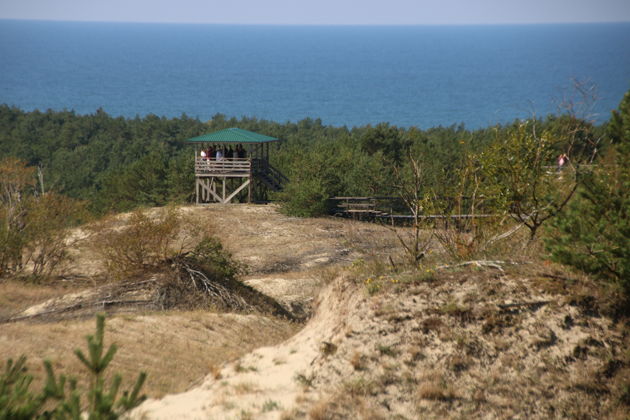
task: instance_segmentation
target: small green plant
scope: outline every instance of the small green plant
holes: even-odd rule
[[[146,373],[141,372],[130,392],[126,391],[119,397],[118,393],[122,379],[120,375],[116,374],[107,388],[104,374],[118,349],[113,343],[106,351],[103,340],[105,319],[101,313],[97,317],[96,335],[87,337],[88,347],[88,355],[77,349],[74,353],[87,368],[91,377],[89,388],[87,394],[88,400],[87,407],[81,405],[81,391],[77,386],[77,379],[60,375],[57,379],[50,361],[44,361],[46,376],[44,387],[38,394],[29,389],[34,378],[27,372],[26,357],[22,356],[16,361],[9,359],[0,375],[0,419],[81,419],[85,409],[89,419],[118,419],[122,414],[138,406],[146,397],[139,394],[146,378]]]
[[[628,405],[630,406],[630,382],[629,382],[622,385],[620,394],[619,399],[623,404]]]
[[[254,366],[244,366],[239,362],[238,361],[235,367],[235,371],[240,373],[249,372],[255,372],[259,370]]]
[[[444,314],[449,315],[455,316],[469,311],[469,308],[463,305],[459,305],[456,301],[451,301],[439,307],[439,311]]]
[[[232,279],[240,274],[244,274],[246,270],[245,266],[235,261],[229,252],[224,249],[219,239],[215,237],[208,236],[204,236],[192,251],[187,255],[190,259],[204,268],[207,275],[213,278],[227,278]]]
[[[356,396],[362,396],[377,395],[379,390],[378,384],[373,380],[362,377],[358,377],[344,383],[343,387],[346,392],[351,395]]]
[[[334,354],[337,350],[337,345],[334,344],[330,342],[324,341],[320,346],[320,353],[324,356],[329,356]]]
[[[111,362],[117,350],[117,346],[113,343],[104,354],[104,333],[105,317],[101,314],[97,314],[97,319],[96,335],[87,337],[88,347],[88,353],[87,357],[80,349],[75,350],[75,354],[88,370],[92,376],[89,394],[89,411],[93,413],[106,414],[109,416],[116,415],[118,410],[122,412],[128,411],[138,405],[144,398],[139,396],[139,392],[146,378],[146,373],[141,372],[131,392],[125,391],[121,397],[117,399],[117,395],[122,379],[117,373],[114,377],[108,391],[105,387],[104,372]]]
[[[281,408],[280,404],[278,402],[271,400],[266,400],[262,407],[262,411],[265,412],[273,411],[278,410]]]
[[[378,344],[377,349],[381,355],[395,357],[398,353],[392,346],[382,345]]]
[[[314,379],[314,375],[306,375],[301,373],[297,373],[294,377],[294,380],[305,387],[308,388],[312,387]]]
[[[436,278],[436,271],[432,268],[428,268],[420,267],[416,275],[414,276],[413,281],[417,282],[418,283],[429,283],[435,280]]]
[[[252,413],[246,410],[241,410],[240,413],[240,417],[239,415],[240,420],[251,420],[254,418]]]

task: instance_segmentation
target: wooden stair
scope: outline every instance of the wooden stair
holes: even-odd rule
[[[288,178],[285,176],[278,170],[269,164],[265,165],[257,168],[256,167],[255,176],[264,183],[266,187],[273,191],[281,191],[284,187],[284,185],[288,182]]]

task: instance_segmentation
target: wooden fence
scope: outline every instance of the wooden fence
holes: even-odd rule
[[[401,198],[397,197],[388,197],[379,196],[375,197],[332,197],[330,200],[332,215],[340,217],[347,217],[361,220],[365,220],[401,222],[403,223],[412,221],[414,217],[406,206]],[[426,220],[444,220],[442,221],[467,219],[472,218],[488,218],[497,217],[497,215],[489,214],[457,214],[439,215],[426,214],[419,216],[419,219]]]

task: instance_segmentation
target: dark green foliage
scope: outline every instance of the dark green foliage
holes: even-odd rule
[[[380,151],[391,163],[398,164],[400,163],[409,144],[402,139],[403,130],[391,126],[387,123],[382,123],[373,128],[369,126],[361,136],[360,141],[361,149],[370,156]]]
[[[464,148],[483,144],[490,134],[489,130],[467,131],[463,126],[439,127],[427,130],[399,128],[388,124],[353,128],[324,126],[319,119],[307,119],[294,123],[281,124],[252,118],[229,119],[219,113],[206,123],[184,116],[172,119],[160,118],[154,115],[133,119],[115,118],[98,109],[93,115],[77,115],[73,112],[24,112],[15,108],[0,105],[0,158],[10,156],[24,160],[28,166],[42,166],[46,188],[68,196],[88,201],[90,209],[98,213],[127,210],[140,206],[162,205],[169,202],[190,202],[194,192],[193,146],[185,143],[185,139],[209,132],[235,126],[280,138],[282,142],[271,150],[271,163],[290,178],[291,184],[280,198],[287,201],[287,213],[304,216],[327,213],[327,197],[338,195],[391,195],[394,164],[403,165],[407,149],[411,148],[429,157],[432,167],[426,177],[432,183],[444,185],[444,180],[453,178],[453,170],[462,158]]]
[[[329,213],[329,204],[328,200],[331,196],[324,187],[320,179],[315,178],[303,180],[295,180],[288,185],[281,196],[284,202],[283,209],[287,214],[300,217],[311,217],[325,215]]]
[[[0,377],[0,419],[32,419],[42,406],[43,402],[40,396],[36,396],[28,391],[33,378],[27,374],[25,364],[26,360],[26,356],[21,356],[16,362],[11,359],[7,361],[4,371]]]
[[[611,137],[615,142],[609,151],[600,159],[592,172],[585,175],[576,199],[569,206],[566,212],[556,220],[547,240],[547,246],[555,260],[570,265],[608,280],[618,282],[625,292],[626,296],[630,299],[630,114],[630,94],[626,94],[618,112],[614,112],[610,127]]]
[[[571,146],[571,139],[558,137],[549,131],[539,130],[535,123],[523,123],[503,135],[499,136],[476,158],[481,168],[481,181],[478,189],[485,197],[494,197],[497,204],[496,208],[519,223],[527,227],[530,232],[530,240],[533,240],[541,226],[560,212],[572,197],[577,187],[578,168],[566,169],[561,173],[556,173],[554,164],[557,155],[554,148],[560,144]],[[578,166],[581,162],[577,156],[572,156],[573,164]]]
[[[173,159],[177,160],[182,151],[190,152],[183,140],[210,130],[198,120],[185,117],[170,119],[150,115],[143,118],[128,119],[111,117],[101,110],[91,115],[80,116],[68,111],[26,112],[0,104],[0,157],[13,156],[25,161],[30,166],[40,166],[44,168],[45,182],[48,187],[69,196],[90,201],[92,210],[99,211],[127,209],[142,204],[146,205],[161,204],[173,198],[182,199],[179,191],[174,198],[169,193],[171,186],[179,186],[174,176],[168,173],[175,171]],[[191,180],[186,189],[193,192],[193,184]],[[142,188],[137,198],[135,188]],[[182,167],[179,160],[177,166]]]
[[[625,141],[627,142],[630,137],[630,91],[628,91],[621,102],[618,110],[612,110],[612,116],[607,128],[608,134],[612,142],[617,144]]]
[[[9,359],[0,378],[0,420],[27,419],[81,419],[83,411],[87,410],[88,418],[92,420],[117,419],[124,413],[138,406],[146,397],[138,395],[147,375],[144,372],[140,373],[131,392],[126,391],[118,398],[118,393],[122,379],[120,375],[115,375],[108,388],[105,384],[104,373],[116,352],[116,346],[112,345],[106,350],[103,342],[105,321],[104,315],[98,314],[97,319],[96,335],[88,337],[88,353],[87,357],[81,350],[74,351],[91,375],[87,407],[81,405],[81,394],[75,378],[67,379],[63,374],[57,378],[49,361],[44,361],[46,380],[40,393],[35,393],[29,389],[33,379],[26,371],[26,356],[22,356],[15,362]],[[70,385],[66,391],[66,384]]]
[[[327,199],[332,196],[391,196],[394,185],[393,166],[406,166],[407,151],[427,162],[424,178],[428,188],[442,191],[457,181],[458,171],[470,151],[478,153],[497,138],[504,138],[517,127],[518,123],[471,131],[460,125],[422,130],[416,127],[402,128],[383,123],[378,125],[352,128],[325,126],[321,120],[308,118],[296,123],[279,123],[251,118],[232,119],[218,113],[206,122],[186,117],[167,119],[151,115],[136,119],[115,118],[98,109],[93,115],[77,115],[73,112],[26,112],[0,105],[0,157],[13,156],[43,168],[45,181],[49,188],[71,197],[88,200],[91,210],[98,212],[129,210],[136,207],[162,205],[171,202],[190,202],[194,194],[193,146],[184,142],[187,138],[230,127],[238,127],[280,138],[281,142],[270,149],[271,164],[287,176],[290,182],[284,193],[276,196],[285,202],[285,212],[301,216],[325,214],[328,210]],[[560,150],[580,156],[590,153],[601,134],[601,129],[570,116],[535,120],[539,133],[548,131],[558,138],[572,137],[571,143],[555,143],[550,154],[556,157]],[[564,150],[570,145],[574,150]]]
[[[625,168],[618,169],[606,168],[596,170],[586,178],[576,200],[571,203],[567,211],[554,224],[555,230],[546,243],[554,259],[565,264],[571,265],[587,272],[596,274],[602,277],[619,281],[630,297],[630,194],[630,171],[627,163],[630,159],[630,154],[625,154]]]
[[[215,237],[206,236],[199,242],[192,252],[190,252],[187,256],[191,261],[203,267],[204,271],[210,280],[219,279],[235,279],[236,276],[244,272],[244,267],[233,259],[229,252],[223,249],[221,242]]]

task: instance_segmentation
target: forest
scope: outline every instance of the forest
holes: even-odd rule
[[[244,117],[237,119],[218,114],[205,122],[184,115],[171,119],[152,115],[133,118],[113,117],[100,109],[89,115],[79,115],[72,111],[25,111],[5,105],[0,105],[0,158],[4,163],[4,204],[11,167],[6,159],[13,159],[13,169],[21,165],[36,174],[37,182],[25,182],[35,195],[44,191],[77,200],[85,212],[81,217],[66,217],[66,222],[142,207],[191,202],[194,198],[193,146],[184,142],[187,138],[231,127],[237,127],[279,138],[281,142],[271,150],[271,163],[290,179],[283,191],[272,196],[287,214],[306,217],[328,214],[332,196],[396,196],[403,199],[418,228],[421,214],[497,214],[519,227],[526,227],[532,240],[541,233],[540,226],[555,226],[553,233],[546,232],[549,250],[561,261],[620,280],[628,287],[628,172],[630,133],[630,95],[629,91],[607,124],[594,125],[572,108],[563,114],[522,120],[477,130],[468,130],[462,125],[422,129],[415,127],[403,128],[384,123],[353,128],[326,126],[318,119],[281,123]],[[557,156],[567,153],[570,170],[561,176],[555,176]],[[480,223],[462,228],[487,238],[489,230],[500,230],[495,224],[490,228]],[[454,248],[462,257],[478,249],[477,244],[455,244]],[[591,249],[588,242],[606,242],[607,251]],[[62,201],[50,199],[44,208],[63,207]],[[581,250],[567,250],[582,241],[586,246]],[[40,212],[43,220],[51,216]],[[11,212],[3,211],[5,220]],[[592,213],[592,221],[584,217]],[[603,225],[602,216],[609,218]]]
[[[27,112],[1,104],[0,109],[0,158],[12,156],[41,169],[45,188],[89,203],[90,210],[98,214],[128,210],[138,207],[190,202],[194,194],[193,148],[183,140],[205,133],[232,127],[239,127],[282,139],[277,149],[271,152],[272,163],[292,180],[288,188],[291,193],[276,198],[292,197],[291,212],[306,216],[326,213],[321,199],[337,195],[392,195],[394,168],[406,166],[409,154],[422,157],[426,164],[427,183],[451,185],[455,170],[470,151],[479,151],[496,139],[504,136],[521,122],[471,131],[462,125],[425,129],[401,128],[384,123],[378,125],[349,128],[326,126],[318,119],[307,119],[294,123],[279,123],[252,118],[228,119],[219,113],[206,123],[186,116],[170,119],[153,115],[131,119],[110,116],[101,109],[90,115],[78,115],[71,111]],[[605,127],[591,125],[569,116],[551,117],[535,121],[539,131],[559,132],[579,129],[579,147],[587,147],[605,134]],[[552,146],[560,153],[567,145],[559,141]],[[300,203],[294,193],[299,191],[305,201]]]

